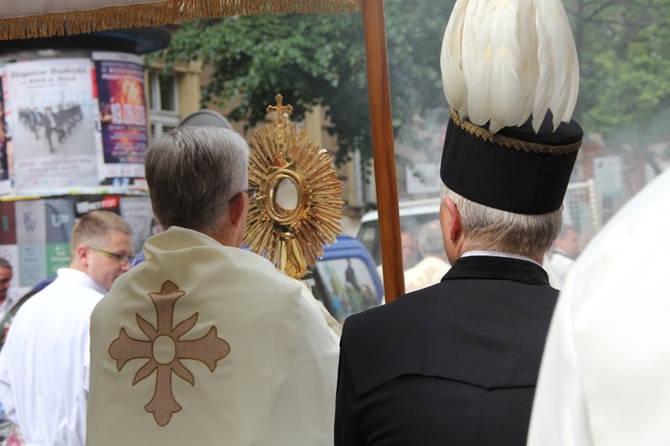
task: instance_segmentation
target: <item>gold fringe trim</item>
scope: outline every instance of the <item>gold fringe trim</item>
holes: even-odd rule
[[[581,147],[582,141],[566,145],[554,146],[523,141],[497,134],[492,133],[487,130],[472,123],[461,119],[456,110],[452,108],[450,112],[451,118],[459,127],[474,136],[489,142],[505,147],[511,148],[520,151],[556,155],[560,155],[575,152]]]
[[[227,16],[296,13],[353,13],[361,10],[363,0],[168,0],[161,2],[122,6],[114,6],[91,10],[44,14],[44,15],[5,18],[0,19],[0,40],[11,40],[70,35],[117,29],[153,26],[161,26],[200,18],[209,19]]]

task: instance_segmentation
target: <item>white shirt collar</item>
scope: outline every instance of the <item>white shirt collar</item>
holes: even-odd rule
[[[65,277],[69,281],[76,282],[82,285],[95,290],[99,292],[104,295],[109,291],[103,287],[93,280],[90,276],[83,272],[72,268],[59,268],[57,271],[58,278]]]
[[[468,251],[462,254],[461,257],[480,256],[491,256],[498,257],[509,258],[531,262],[541,267],[543,266],[536,261],[528,257],[509,253],[495,251],[475,250],[473,251]]]

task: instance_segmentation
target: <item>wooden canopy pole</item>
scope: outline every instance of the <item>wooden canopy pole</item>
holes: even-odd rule
[[[363,14],[370,109],[374,168],[378,210],[385,297],[387,304],[405,293],[401,244],[398,200],[389,79],[383,5],[383,0],[363,0]]]

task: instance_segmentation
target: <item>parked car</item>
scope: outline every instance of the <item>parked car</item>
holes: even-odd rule
[[[428,199],[402,202],[399,203],[399,213],[401,230],[408,229],[416,234],[420,226],[424,223],[439,218],[440,198],[432,198]],[[363,215],[359,229],[356,236],[365,246],[372,255],[376,264],[381,265],[381,247],[379,231],[379,216],[377,211],[372,211]]]
[[[306,278],[312,289],[314,296],[321,301],[330,313],[341,323],[350,315],[380,305],[384,294],[382,284],[373,258],[362,242],[355,238],[340,234],[335,242],[324,249],[324,253],[315,266],[310,268],[310,273]]]

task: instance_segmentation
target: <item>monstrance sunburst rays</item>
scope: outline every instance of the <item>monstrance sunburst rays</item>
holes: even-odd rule
[[[307,266],[314,265],[323,252],[324,244],[333,243],[342,229],[341,223],[343,202],[341,198],[342,188],[329,153],[310,140],[306,130],[299,128],[288,119],[293,107],[282,104],[282,95],[276,95],[277,106],[269,106],[267,111],[276,111],[276,121],[256,131],[252,137],[249,167],[249,187],[258,187],[257,199],[249,208],[244,242],[253,251],[266,257],[289,276],[300,279],[307,273]],[[290,199],[282,201],[282,196],[288,191]]]

